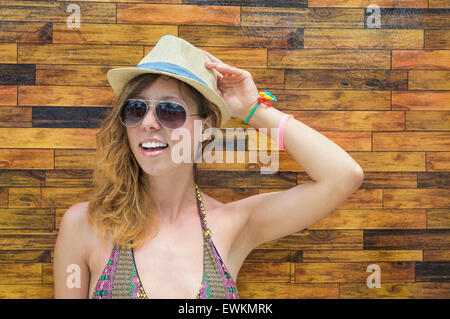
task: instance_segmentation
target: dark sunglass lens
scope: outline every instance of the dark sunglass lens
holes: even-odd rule
[[[162,102],[157,105],[156,110],[157,117],[158,117],[162,124],[169,128],[174,129],[180,127],[184,124],[186,117],[186,112],[183,106],[179,104],[172,102]]]
[[[124,105],[122,109],[121,116],[122,122],[127,126],[132,126],[138,124],[146,114],[147,107],[145,103],[145,102],[137,100],[127,100]]]

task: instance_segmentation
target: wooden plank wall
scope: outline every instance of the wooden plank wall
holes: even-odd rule
[[[271,91],[279,100],[276,106],[328,137],[348,152],[363,168],[365,176],[362,186],[327,217],[303,231],[260,246],[248,256],[236,281],[242,298],[448,298],[450,294],[450,25],[449,0],[278,0],[224,1],[176,0],[16,1],[0,2],[0,298],[53,298],[52,264],[54,244],[62,215],[69,206],[88,197],[95,152],[95,134],[115,96],[106,79],[106,72],[112,67],[135,66],[164,34],[177,35],[210,52],[225,62],[251,72],[259,89]],[[272,175],[261,175],[260,164],[199,164],[200,187],[220,201],[225,202],[260,193],[287,189],[308,180],[306,173],[287,153],[281,151],[279,171]],[[370,264],[377,264],[381,271],[381,288],[368,288],[366,281]],[[81,8],[81,28],[70,29],[65,22],[72,13],[66,9],[70,3]],[[380,28],[372,28],[369,23],[372,2],[380,7]],[[235,150],[247,154],[257,151],[250,136],[244,148]],[[250,128],[239,120],[231,119],[228,126]]]

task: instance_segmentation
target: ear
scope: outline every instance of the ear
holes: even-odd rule
[[[208,116],[207,118],[203,120],[202,134],[202,138],[203,136],[202,142],[210,139],[212,135],[212,131],[214,130],[208,130],[208,129],[213,127],[212,119],[211,116]],[[203,135],[203,134],[207,134],[205,135]]]

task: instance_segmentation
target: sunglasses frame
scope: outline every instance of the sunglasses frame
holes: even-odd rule
[[[120,111],[120,113],[119,117],[122,124],[126,127],[133,127],[137,126],[142,123],[143,120],[147,115],[150,107],[147,101],[154,102],[160,102],[154,105],[150,102],[150,106],[152,106],[154,116],[163,127],[170,129],[177,129],[168,127],[162,123],[158,116],[157,117],[156,110],[157,106],[162,102],[168,102],[176,104],[182,107],[186,115],[186,116],[182,125],[176,128],[178,128],[183,127],[186,122],[188,116],[203,115],[206,113],[191,114],[187,114],[187,112],[186,107],[178,102],[163,100],[158,100],[150,99],[148,100],[132,98],[133,99],[128,99],[124,102]],[[125,124],[122,119],[122,113],[126,103],[131,100],[135,100],[143,102],[146,106],[145,114],[142,117],[137,124],[133,125],[130,126]]]

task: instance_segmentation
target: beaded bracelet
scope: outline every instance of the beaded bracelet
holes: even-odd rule
[[[244,122],[246,123],[244,124],[248,124],[248,122],[251,117],[256,110],[256,108],[262,103],[267,106],[265,107],[269,107],[273,106],[267,101],[267,99],[277,101],[275,97],[269,91],[265,91],[263,92],[259,92],[259,93],[261,96],[257,98],[258,102],[255,106],[254,106],[249,115]]]

